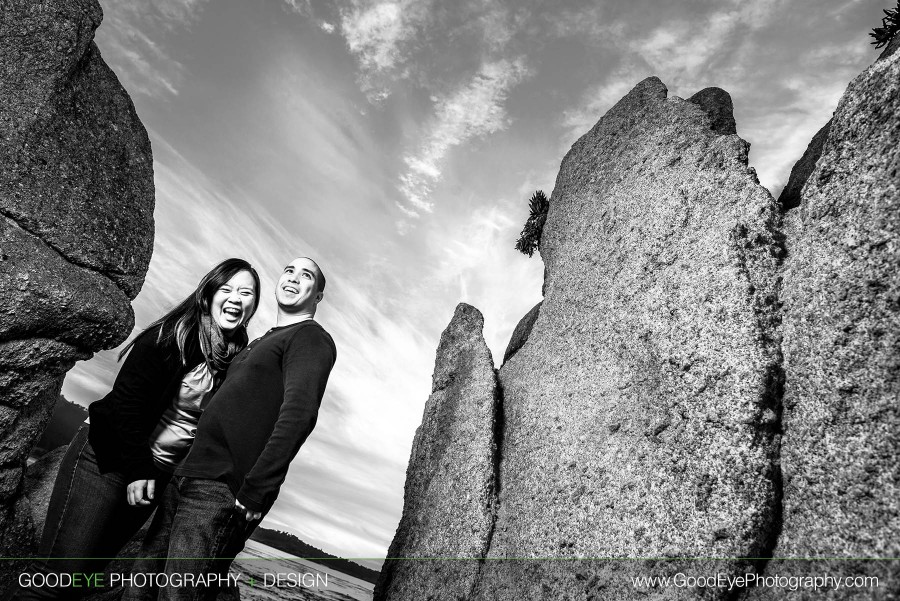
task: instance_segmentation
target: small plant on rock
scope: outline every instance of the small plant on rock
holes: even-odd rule
[[[539,190],[534,193],[529,202],[530,214],[516,243],[515,248],[527,256],[531,257],[535,251],[540,249],[540,242],[549,207],[549,201],[543,192]]]
[[[875,39],[871,43],[875,45],[876,49],[888,45],[894,37],[900,32],[900,0],[898,0],[898,6],[894,9],[885,9],[884,12],[886,16],[882,18],[882,27],[875,27],[869,35]]]

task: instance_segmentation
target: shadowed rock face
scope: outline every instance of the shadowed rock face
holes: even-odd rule
[[[720,135],[736,134],[736,123],[733,114],[733,104],[730,95],[722,89],[714,87],[709,87],[698,92],[689,98],[688,102],[699,105],[703,111],[707,113],[710,119],[710,128]]]
[[[789,242],[782,293],[785,311],[783,345],[786,378],[782,454],[784,477],[784,521],[775,556],[854,557],[900,557],[900,305],[900,52],[882,57],[850,84],[837,108],[821,155],[804,188],[799,208],[787,214],[785,226]],[[895,576],[882,582],[881,599],[900,594],[897,563],[867,562],[857,567],[864,573],[877,569]],[[844,591],[831,598],[857,598],[855,590]],[[773,573],[784,569],[784,565],[768,566]],[[809,590],[802,595],[819,598]]]
[[[519,322],[516,326],[504,354],[503,361],[505,363],[526,343],[540,310],[541,303],[537,303]]]
[[[780,384],[776,305],[776,272],[782,251],[775,236],[776,204],[747,165],[748,144],[735,135],[721,134],[731,117],[722,113],[727,95],[720,90],[703,92],[713,103],[668,99],[665,86],[656,77],[642,81],[575,144],[562,162],[540,249],[546,265],[545,298],[526,344],[500,369],[504,414],[499,509],[489,557],[752,557],[766,551],[781,487],[776,466]],[[555,595],[582,596],[603,564],[585,564],[583,579],[560,579],[559,570],[546,561],[516,568],[487,561],[478,586],[478,599],[540,598],[542,588],[552,581]],[[605,593],[625,600],[638,594],[623,573],[606,583]],[[719,571],[742,573],[748,567],[735,561],[718,566]],[[611,564],[610,571],[630,564]]]
[[[25,459],[49,419],[66,371],[95,351],[115,346],[127,336],[134,324],[130,301],[141,288],[152,250],[154,193],[150,144],[129,97],[103,61],[92,39],[103,13],[95,0],[57,0],[39,3],[26,0],[3,2],[0,23],[0,210],[0,294],[6,299],[0,311],[0,501],[4,505],[0,525],[0,556],[21,556],[30,553],[32,541],[17,502]]]
[[[800,205],[802,188],[815,168],[817,162],[821,155],[823,147],[828,137],[831,119],[815,135],[801,158],[792,168],[788,182],[779,196],[778,201],[781,205],[784,212],[795,208]]]
[[[492,357],[483,337],[483,317],[477,309],[461,303],[442,337],[437,353],[432,393],[426,404],[422,423],[415,435],[405,488],[403,515],[387,558],[479,558],[485,556],[492,526],[495,491],[495,429],[498,391]],[[440,593],[442,599],[468,598],[476,578],[479,565],[476,561],[408,561],[387,559],[375,591],[375,599],[419,601]]]

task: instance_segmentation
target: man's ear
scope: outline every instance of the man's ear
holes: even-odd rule
[[[318,292],[315,298],[316,298],[316,303],[318,304],[322,300],[324,296],[324,292],[320,291],[321,292]]]

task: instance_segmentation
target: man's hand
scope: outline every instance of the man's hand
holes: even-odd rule
[[[243,515],[248,522],[262,518],[262,512],[248,509],[236,499],[235,502],[235,510]]]
[[[131,506],[142,505],[150,505],[155,493],[155,480],[151,479],[147,480],[137,480],[131,483],[127,487],[127,501]]]

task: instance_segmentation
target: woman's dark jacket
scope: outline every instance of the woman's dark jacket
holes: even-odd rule
[[[157,479],[162,474],[155,466],[149,444],[149,438],[167,407],[171,405],[185,374],[205,360],[195,336],[191,336],[186,350],[187,364],[182,362],[176,342],[172,340],[161,345],[157,341],[159,329],[155,328],[140,335],[124,361],[110,393],[89,406],[90,425],[89,430],[89,441],[94,450],[101,472],[117,471],[123,474],[129,482],[142,479]]]

